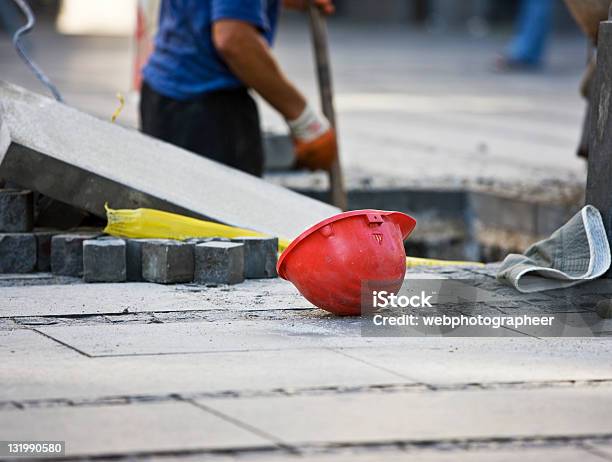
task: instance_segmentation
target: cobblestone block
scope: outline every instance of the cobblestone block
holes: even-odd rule
[[[51,240],[54,235],[62,234],[63,231],[47,229],[35,229],[33,233],[36,239],[37,249],[37,257],[36,270],[42,272],[49,272],[51,269]]]
[[[33,234],[27,233],[6,233],[0,235],[0,273],[26,273],[34,271],[36,264],[36,239]]]
[[[87,282],[122,282],[126,281],[126,242],[122,239],[101,239],[99,240],[87,240],[83,242],[83,279]]]
[[[27,191],[11,189],[0,189],[0,232],[12,233],[23,232],[28,232],[32,230],[33,224],[33,197],[31,191]]]
[[[245,278],[249,279],[272,278],[277,277],[276,266],[278,254],[278,238],[256,237],[240,237],[232,239],[233,242],[242,243],[244,246],[244,254],[245,262],[244,264]]]
[[[142,274],[142,247],[145,242],[153,242],[157,240],[145,239],[128,239],[126,242],[126,273],[127,281],[134,282],[139,282],[144,281]]]
[[[239,243],[225,242],[214,242],[214,241],[196,245],[194,249],[195,265],[194,281],[200,283],[236,284],[244,281],[244,245]]]
[[[70,233],[68,234],[61,234],[53,236],[51,240],[51,270],[53,274],[57,275],[79,277],[83,275],[83,242],[90,239],[97,237],[97,233]]]
[[[143,279],[150,282],[166,284],[192,282],[194,274],[194,245],[182,242],[169,240],[152,240],[143,243],[142,248],[142,275]]]

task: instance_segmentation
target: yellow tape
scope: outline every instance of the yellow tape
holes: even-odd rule
[[[206,237],[218,237],[231,238],[249,236],[267,236],[264,234],[256,231],[229,226],[162,211],[144,208],[136,209],[126,209],[114,210],[105,205],[108,222],[104,232],[113,236],[129,238],[154,238],[184,240],[189,238]],[[407,257],[406,263],[409,268],[421,266],[485,266],[481,263],[424,259],[413,257]],[[279,252],[283,251],[289,246],[290,241],[286,239],[279,239]]]
[[[111,117],[111,121],[113,124],[121,113],[125,105],[125,99],[121,93],[117,93],[116,96],[119,101],[119,106],[115,111]]]
[[[410,268],[424,266],[437,266],[441,267],[448,266],[468,266],[481,267],[485,266],[484,264],[479,262],[459,261],[450,261],[444,260],[428,259],[413,257],[407,257],[407,267]]]
[[[154,238],[184,240],[189,238],[206,237],[221,237],[230,238],[250,236],[266,236],[265,234],[251,230],[234,227],[197,219],[162,211],[145,208],[114,210],[105,205],[108,222],[104,232],[111,235],[129,238]],[[279,251],[283,250],[289,245],[290,241],[283,239],[279,239]]]

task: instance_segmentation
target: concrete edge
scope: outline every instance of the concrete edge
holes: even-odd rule
[[[8,150],[8,148],[11,143],[11,139],[7,124],[4,121],[4,108],[2,103],[0,100],[0,164],[1,164]]]

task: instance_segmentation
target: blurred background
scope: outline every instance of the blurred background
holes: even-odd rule
[[[585,178],[585,162],[576,156],[585,104],[580,97],[579,85],[590,50],[587,42],[574,23],[563,2],[550,0],[337,0],[337,14],[328,21],[342,160],[350,192],[351,208],[375,207],[408,211],[421,220],[411,253],[431,257],[497,259],[509,251],[521,251],[533,240],[550,233],[581,204]],[[127,102],[116,123],[137,128],[139,67],[146,58],[149,35],[155,31],[155,11],[150,2],[128,0],[36,0],[31,2],[38,19],[36,29],[25,38],[27,50],[63,93],[66,103],[108,121],[119,105],[117,93],[124,95]],[[314,103],[318,98],[307,17],[301,12],[285,12],[274,49],[284,69]],[[11,0],[0,0],[0,78],[41,93],[47,93],[15,53],[9,35],[24,20]],[[272,171],[265,178],[320,198],[327,187],[325,175]],[[261,101],[264,130],[271,133],[287,133],[284,121]],[[527,49],[537,61],[519,62],[512,57],[517,49]],[[529,17],[524,16],[527,2],[535,9]]]

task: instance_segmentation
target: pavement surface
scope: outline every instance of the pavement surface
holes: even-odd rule
[[[443,189],[466,187],[511,191],[530,196],[537,194],[556,197],[563,194],[568,185],[583,185],[586,166],[574,154],[580,130],[584,105],[577,93],[586,57],[586,41],[577,35],[555,37],[546,69],[540,72],[501,74],[492,71],[496,54],[504,48],[508,36],[496,35],[479,39],[458,35],[436,35],[393,24],[380,27],[332,21],[329,27],[343,162],[349,186],[370,187],[408,186]],[[117,122],[133,127],[137,125],[137,98],[130,93],[132,72],[132,44],[129,38],[59,36],[43,23],[30,36],[30,53],[56,82],[68,103],[108,121],[118,105],[116,92],[127,94],[127,105]],[[275,48],[282,66],[315,105],[319,103],[306,19],[291,15],[282,25]],[[19,59],[6,36],[0,39],[0,78],[45,94],[45,89],[38,83]],[[326,187],[325,175],[269,175],[270,180],[296,187]],[[264,128],[286,132],[286,125],[265,103],[260,102]]]
[[[606,321],[598,338],[541,338],[519,331],[497,338],[418,338],[361,336],[360,318],[337,318],[311,306],[290,284],[279,279],[249,281],[238,286],[158,285],[143,283],[91,284],[41,273],[33,276],[3,275],[0,279],[0,434],[3,440],[66,440],[66,457],[123,460],[283,460],[346,461],[409,460],[441,461],[612,460],[612,321]],[[593,306],[579,302],[581,296],[611,298],[612,290],[577,289],[569,305],[562,293],[519,295],[494,282],[495,265],[484,268],[438,268],[410,270],[408,285],[427,278],[463,279],[485,290],[513,297],[513,302],[482,305],[486,308],[502,312],[558,315],[589,314]]]

